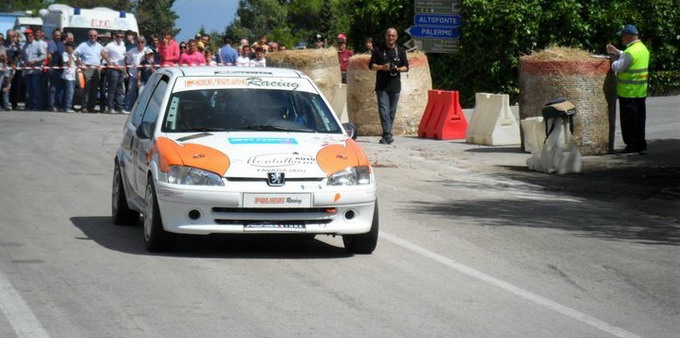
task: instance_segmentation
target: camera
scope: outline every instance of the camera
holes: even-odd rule
[[[389,69],[391,77],[392,76],[397,76],[399,73],[398,67],[394,62],[390,62],[389,65]]]

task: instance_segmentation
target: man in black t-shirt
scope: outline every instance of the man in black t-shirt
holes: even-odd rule
[[[373,50],[371,58],[369,62],[369,69],[376,70],[376,83],[375,87],[381,124],[383,130],[382,137],[380,141],[381,144],[391,144],[393,141],[392,128],[395,118],[397,106],[401,89],[401,83],[400,76],[401,72],[409,72],[409,65],[405,50],[397,47],[396,42],[398,35],[396,28],[387,28],[385,35],[385,46],[377,47]]]

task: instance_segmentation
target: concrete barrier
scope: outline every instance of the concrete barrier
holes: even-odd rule
[[[509,106],[509,96],[505,94],[476,93],[475,100],[476,98],[475,108],[466,133],[466,143],[496,146],[497,145],[517,145],[521,144],[519,126]]]

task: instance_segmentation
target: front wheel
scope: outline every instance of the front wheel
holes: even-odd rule
[[[379,220],[378,201],[376,200],[374,209],[374,213],[371,228],[369,232],[363,234],[347,235],[343,235],[342,237],[345,249],[348,253],[357,254],[371,254],[375,249],[377,245],[379,229]]]
[[[175,245],[176,235],[164,230],[154,186],[153,182],[151,178],[147,185],[145,197],[144,224],[144,240],[147,251],[156,252],[171,251]]]

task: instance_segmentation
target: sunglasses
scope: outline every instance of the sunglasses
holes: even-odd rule
[[[89,35],[89,37],[98,37],[98,35],[94,34],[96,35]]]

